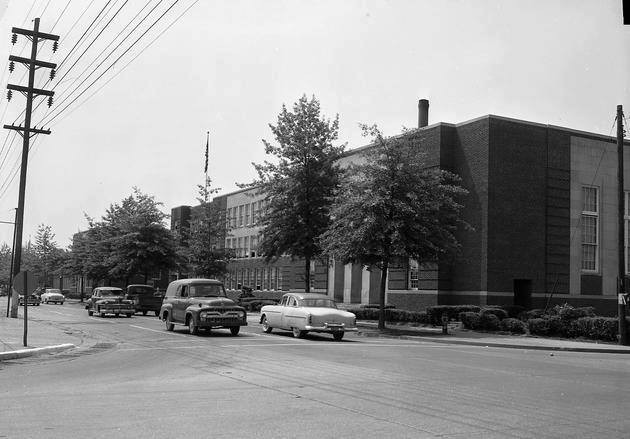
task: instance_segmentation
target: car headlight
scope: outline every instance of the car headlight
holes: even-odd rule
[[[245,315],[246,315],[244,311],[239,310],[238,312],[237,310],[237,314],[238,318],[242,318],[241,319],[245,317]]]

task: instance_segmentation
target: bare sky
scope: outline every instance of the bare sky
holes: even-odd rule
[[[19,64],[10,76],[7,61],[9,54],[30,55],[23,36],[14,47],[10,44],[11,26],[33,28],[32,18],[41,17],[40,30],[60,35],[60,50],[53,56],[50,43],[45,44],[37,58],[61,64],[56,81],[46,82],[48,71],[40,68],[36,85],[57,92],[51,111],[44,103],[35,112],[34,121],[52,129],[52,135],[37,137],[29,157],[23,242],[34,238],[38,224],[51,225],[61,247],[69,245],[72,234],[87,227],[83,213],[99,218],[108,206],[131,194],[134,185],[163,203],[165,213],[175,206],[196,203],[196,185],[203,182],[206,131],[211,130],[209,174],[223,194],[237,189],[235,182],[249,182],[255,175],[250,163],[265,160],[262,139],[273,140],[267,124],[274,123],[283,103],[290,106],[303,94],[317,96],[327,117],[340,116],[339,143],[347,142],[349,150],[366,144],[357,123],[376,123],[390,136],[417,125],[417,100],[430,99],[429,123],[459,123],[488,113],[611,135],[617,104],[623,104],[630,115],[630,26],[622,26],[621,0],[548,0],[544,1],[464,0],[343,0],[223,0],[181,0],[124,56],[67,110],[62,108],[102,73],[174,0],[7,0],[0,2],[0,65],[3,90],[7,82],[26,85],[25,68]],[[0,221],[12,221],[17,203],[19,176],[13,177],[21,152],[21,140],[5,130],[0,135]],[[145,5],[141,17],[157,4],[154,13],[73,93],[81,81],[136,23],[139,17],[108,49],[104,49]],[[4,123],[18,122],[26,100],[17,92],[8,104],[4,90],[0,93],[0,113]],[[65,57],[104,6],[103,19],[69,58]],[[74,66],[74,62],[120,7],[124,7]],[[11,242],[12,226],[0,223],[0,241]],[[173,21],[172,26],[147,49],[143,49]]]

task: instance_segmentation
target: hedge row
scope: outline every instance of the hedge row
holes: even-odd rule
[[[603,317],[599,316],[591,317],[581,317],[572,320],[564,319],[556,315],[545,318],[538,318],[530,319],[527,323],[531,335],[554,336],[572,338],[581,337],[598,340],[609,341],[617,341],[618,335],[618,319],[613,317]],[[627,324],[630,324],[630,318],[626,318]]]
[[[442,315],[445,314],[447,315],[449,320],[457,320],[460,314],[464,312],[480,312],[480,306],[470,305],[439,305],[437,306],[431,306],[427,307],[427,312],[430,323],[437,326],[442,324]]]
[[[429,322],[427,312],[423,311],[411,311],[388,308],[385,311],[385,320],[389,322],[406,322],[424,324],[428,324]],[[362,307],[360,308],[349,308],[348,311],[354,313],[358,320],[379,320],[379,309],[368,307]]]
[[[514,333],[522,334],[526,332],[526,327],[524,323],[517,319],[508,317],[501,319],[494,313],[490,312],[483,312],[488,310],[483,310],[479,313],[471,312],[465,312],[460,314],[459,318],[465,328],[470,329],[477,330],[479,329],[493,331],[499,330]]]

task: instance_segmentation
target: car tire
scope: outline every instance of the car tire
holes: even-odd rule
[[[99,310],[101,309],[97,309],[97,311],[102,319],[103,318],[106,316],[106,313],[102,311]]]
[[[262,321],[262,326],[263,332],[267,333],[271,333],[273,328],[269,325],[266,315],[264,315]]]
[[[232,336],[236,336],[238,335],[240,330],[240,326],[235,326],[237,327],[230,327],[230,331]]]
[[[119,317],[119,313],[115,313],[115,315],[114,313],[115,317]]]
[[[173,331],[174,329],[174,325],[171,321],[171,319],[170,314],[166,314],[166,318],[164,319],[165,325],[167,331]]]
[[[334,340],[339,341],[341,341],[342,340],[344,336],[344,332],[336,332],[332,334],[334,335],[333,336]]]
[[[93,316],[93,311],[92,310],[88,310],[88,316]]]
[[[194,317],[190,316],[192,317],[189,318],[188,325],[189,334],[193,335],[197,335],[199,332],[199,328],[195,322]]]
[[[301,330],[298,328],[293,327],[292,329],[293,337],[298,338],[302,338],[306,335],[307,331]]]
[[[159,310],[156,310],[155,312],[155,316],[158,317],[159,317]]]
[[[148,311],[147,310],[143,310],[142,313],[143,316],[146,316]]]

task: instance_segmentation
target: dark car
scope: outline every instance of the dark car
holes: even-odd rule
[[[35,294],[32,294],[28,296],[27,303],[28,305],[32,305],[39,306],[41,301],[39,295]],[[24,304],[24,295],[20,294],[18,298],[18,304],[21,306],[25,305]]]
[[[145,316],[149,311],[154,312],[156,316],[160,316],[160,310],[164,296],[161,292],[157,291],[150,285],[133,284],[126,287],[126,291],[125,298],[134,302],[135,312],[141,312]]]
[[[168,286],[160,312],[161,319],[165,322],[166,329],[171,332],[175,325],[186,325],[190,334],[197,334],[200,329],[205,329],[209,331],[213,328],[229,328],[233,337],[238,334],[241,326],[247,326],[247,315],[245,310],[227,297],[223,283],[217,280],[209,279],[182,279],[171,282]]]
[[[88,311],[88,315],[91,316],[95,313],[103,317],[107,314],[114,314],[116,317],[123,314],[129,317],[135,312],[134,305],[130,300],[124,299],[124,293],[121,288],[113,287],[98,287],[93,290],[92,296],[87,301],[85,307]]]

